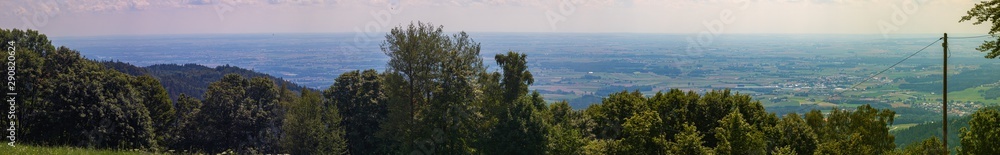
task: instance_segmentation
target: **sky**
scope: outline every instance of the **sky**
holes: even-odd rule
[[[2,0],[0,4],[0,28],[36,29],[50,36],[94,36],[117,35],[278,33],[353,33],[374,36],[381,35],[392,28],[420,21],[444,26],[444,31],[489,32],[630,33],[671,33],[716,35],[729,33],[736,34],[915,34],[935,34],[946,33],[985,34],[989,29],[988,25],[974,25],[970,22],[958,23],[959,19],[979,0]]]

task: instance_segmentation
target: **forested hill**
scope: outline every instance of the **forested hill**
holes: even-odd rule
[[[107,67],[134,76],[139,76],[148,74],[158,79],[169,94],[172,100],[176,100],[180,94],[185,94],[198,99],[203,99],[203,95],[206,91],[210,83],[221,79],[227,74],[237,74],[247,78],[256,77],[263,77],[273,79],[277,85],[285,85],[289,89],[295,91],[300,91],[303,87],[299,85],[283,79],[266,74],[234,66],[224,65],[213,68],[196,64],[186,64],[182,65],[174,64],[160,64],[143,67],[139,67],[128,63],[117,61],[103,61],[102,64]]]

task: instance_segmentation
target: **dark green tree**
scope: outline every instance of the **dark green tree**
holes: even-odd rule
[[[307,89],[303,89],[299,101],[288,107],[288,112],[282,127],[284,134],[281,140],[281,144],[285,151],[294,154],[347,154],[347,141],[344,137],[345,132],[341,124],[341,119],[337,105],[323,103],[322,98],[319,92],[313,92]]]
[[[686,93],[678,89],[671,89],[668,93],[659,92],[649,99],[649,105],[651,106],[651,110],[657,111],[664,123],[659,126],[665,130],[661,131],[666,135],[668,139],[674,139],[673,136],[685,130],[684,125],[693,125],[692,123],[697,122],[694,119],[696,110],[700,108],[698,103],[701,97],[698,93],[690,92]]]
[[[611,94],[599,104],[593,105],[586,110],[586,112],[599,126],[591,132],[599,139],[619,139],[622,137],[623,125],[627,119],[632,117],[633,115],[646,110],[645,104],[646,99],[640,92],[636,91],[630,92],[625,91]]]
[[[715,136],[719,141],[719,145],[715,148],[715,152],[719,154],[765,154],[767,147],[764,138],[764,134],[755,127],[744,121],[743,116],[738,110],[734,110],[729,115],[718,121],[720,126],[715,129]]]
[[[936,137],[932,137],[918,143],[913,143],[908,145],[904,148],[902,153],[904,154],[917,155],[915,154],[930,155],[945,155],[949,152],[945,149],[943,149],[943,142]]]
[[[506,54],[497,54],[495,58],[498,64],[504,71],[501,77],[496,73],[485,75],[480,80],[483,85],[481,89],[484,95],[503,95],[501,96],[487,96],[482,98],[485,106],[486,120],[493,121],[485,124],[489,132],[478,146],[485,152],[493,154],[542,154],[546,152],[547,146],[546,136],[550,130],[547,122],[551,117],[547,105],[538,92],[527,95],[529,85],[533,83],[533,78],[527,68],[525,59],[526,55],[510,51]],[[498,81],[500,83],[489,83]]]
[[[87,60],[80,56],[79,52],[63,47],[50,51],[43,48],[38,51],[19,51],[23,54],[34,53],[44,55],[40,62],[60,62],[58,63],[42,63],[38,66],[39,72],[28,71],[27,77],[38,77],[28,89],[21,88],[18,92],[25,92],[20,98],[27,100],[23,106],[28,107],[20,119],[24,124],[23,136],[17,138],[30,139],[34,143],[42,145],[63,145],[104,148],[154,149],[158,147],[151,119],[142,95],[146,93],[135,85],[135,78],[113,70],[107,69],[93,61]],[[43,35],[38,42],[19,42],[27,46],[26,50],[48,42]]]
[[[723,90],[715,90],[705,93],[696,104],[687,110],[693,110],[689,116],[701,132],[711,132],[721,125],[718,122],[735,110],[741,114],[742,120],[752,126],[759,131],[764,130],[768,127],[773,127],[777,121],[776,115],[772,113],[767,113],[759,101],[754,101],[749,95],[736,93],[732,93],[729,89]],[[715,137],[705,137],[706,146],[716,146],[720,140]]]
[[[168,128],[173,124],[176,117],[176,112],[167,92],[160,83],[159,81],[151,76],[146,75],[136,77],[133,85],[135,85],[137,90],[141,90],[139,95],[140,95],[151,118],[154,131],[157,141],[165,141],[171,133],[170,133]]]
[[[889,126],[891,126],[896,112],[886,109],[877,109],[873,108],[869,105],[863,105],[856,108],[853,112],[837,108],[833,108],[820,129],[813,130],[819,130],[826,134],[821,138],[816,152],[822,154],[882,154],[891,153],[896,148],[893,135],[889,133]],[[807,114],[807,124],[814,124],[813,119],[822,118],[815,116],[812,112]]]
[[[632,154],[666,154],[668,149],[667,145],[668,141],[665,136],[660,133],[661,130],[659,125],[662,121],[659,114],[654,111],[647,110],[638,113],[627,119],[623,125],[623,137],[619,144],[623,152],[619,153]]]
[[[490,131],[489,137],[483,140],[488,145],[483,148],[484,152],[491,154],[544,154],[548,145],[546,137],[549,133],[549,125],[545,123],[546,118],[542,117],[540,110],[545,109],[536,109],[537,104],[545,105],[544,101],[539,93],[535,92],[528,96],[523,96],[500,111],[500,115],[497,123]]]
[[[376,132],[381,130],[380,123],[385,120],[388,112],[386,105],[386,97],[382,89],[382,80],[380,75],[374,70],[365,70],[364,72],[354,71],[343,73],[336,79],[334,84],[324,92],[326,105],[335,105],[339,110],[339,115],[343,117],[341,124],[345,128],[346,132],[345,138],[349,141],[347,148],[351,154],[378,154],[379,147],[383,145],[382,140],[376,136]]]
[[[204,151],[211,152],[221,152],[229,149],[244,153],[261,152],[277,152],[279,136],[274,135],[281,135],[280,128],[283,118],[280,114],[284,111],[279,105],[279,90],[272,80],[265,78],[257,78],[247,79],[235,74],[228,74],[219,81],[211,83],[205,95],[204,104],[196,119],[196,123],[200,130],[195,132],[201,132],[197,138],[197,145],[203,147]]]
[[[826,121],[821,111],[816,109],[813,109],[806,113],[805,114],[805,120],[806,124],[810,127],[819,139],[825,139],[826,135],[824,134],[826,129]]]
[[[779,136],[776,143],[776,147],[787,147],[796,154],[813,154],[818,145],[819,141],[816,135],[807,123],[796,113],[790,113],[783,116],[776,126]]]
[[[673,142],[669,143],[670,154],[698,155],[705,155],[712,154],[712,149],[704,146],[702,139],[704,136],[698,132],[696,127],[689,123],[683,125],[683,130],[674,136],[675,138]]]
[[[197,146],[194,137],[197,137],[200,130],[195,124],[195,117],[200,113],[202,105],[201,101],[195,98],[182,94],[180,94],[176,102],[176,109],[175,118],[171,128],[167,143],[165,144],[168,148],[176,150],[191,150],[200,149],[200,146]]]
[[[552,125],[564,125],[569,126],[573,125],[573,121],[579,117],[579,112],[572,109],[566,101],[557,102],[553,103],[549,106],[550,113],[552,114],[552,120],[550,120]]]
[[[994,107],[989,108],[982,108],[971,115],[972,118],[969,122],[969,128],[962,127],[959,132],[961,139],[961,147],[958,152],[958,154],[968,155],[969,154],[1000,154],[1000,127],[1000,110]]]
[[[785,147],[780,147],[771,152],[772,155],[797,155],[797,153],[793,151],[791,147],[787,146],[783,146]]]
[[[896,148],[894,141],[895,136],[889,133],[889,129],[894,120],[895,112],[888,109],[883,109],[881,110],[873,108],[869,105],[861,105],[850,115],[850,127],[853,133],[861,133],[861,138],[865,145],[871,146],[877,154],[883,154],[891,151]]]
[[[509,51],[506,55],[502,54],[498,54],[494,57],[497,63],[503,71],[503,77],[501,82],[501,86],[504,90],[504,102],[511,102],[518,98],[527,94],[528,90],[528,86],[534,82],[532,75],[528,70],[526,58],[526,54]]]
[[[565,155],[576,154],[582,154],[584,150],[583,149],[587,142],[579,125],[579,121],[582,117],[582,114],[578,111],[573,110],[568,104],[568,102],[563,101],[557,102],[551,104],[549,109],[551,114],[552,119],[549,121],[551,125],[547,140],[549,141],[547,154],[561,154]]]

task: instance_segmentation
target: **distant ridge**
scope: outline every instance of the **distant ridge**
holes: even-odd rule
[[[213,68],[197,64],[186,64],[182,65],[176,64],[158,64],[145,67],[139,67],[128,63],[117,61],[101,61],[100,63],[107,67],[133,76],[150,75],[159,80],[169,94],[172,100],[176,100],[178,96],[182,93],[195,98],[202,99],[210,83],[217,81],[227,74],[237,74],[248,78],[253,77],[266,77],[274,80],[276,84],[280,86],[285,85],[289,90],[298,91],[304,87],[286,80],[266,74],[234,66],[224,65]]]

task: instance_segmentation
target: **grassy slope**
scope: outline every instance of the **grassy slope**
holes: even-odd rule
[[[17,145],[15,148],[5,144],[0,147],[0,152],[4,152],[1,154],[12,154],[17,155],[26,154],[24,155],[33,154],[66,154],[89,155],[118,155],[147,154],[149,153],[137,152],[124,151],[102,150],[88,149],[84,148],[68,147],[46,147],[23,145]]]

